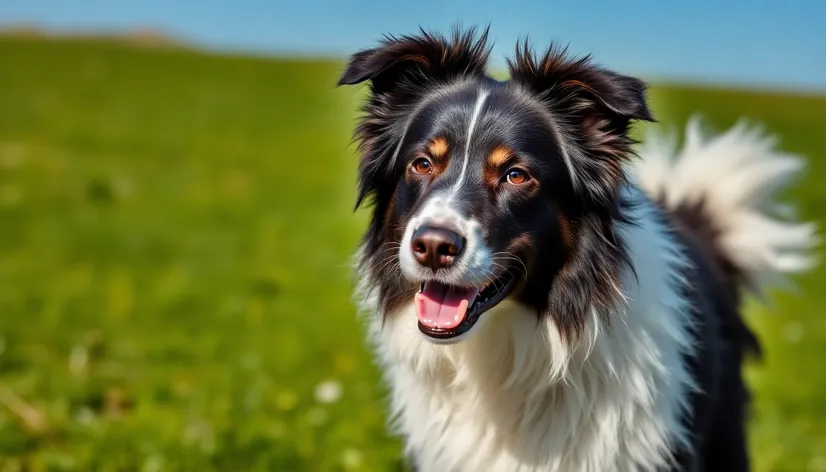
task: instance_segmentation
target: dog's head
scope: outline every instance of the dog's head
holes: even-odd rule
[[[488,56],[487,34],[468,30],[447,38],[423,32],[419,35],[385,39],[378,47],[353,54],[338,84],[370,83],[370,93],[355,134],[360,142],[359,189],[357,207],[368,197],[373,197],[372,219],[365,238],[362,266],[378,289],[382,313],[389,317],[405,304],[415,304],[420,331],[433,340],[454,340],[471,330],[484,313],[507,297],[536,311],[537,317],[552,316],[564,335],[573,335],[583,327],[586,310],[614,305],[617,283],[626,256],[613,224],[624,216],[619,191],[625,177],[621,166],[633,143],[628,134],[631,120],[652,120],[644,99],[645,83],[592,65],[588,59],[573,59],[554,47],[536,56],[526,42],[518,46],[514,59],[509,61],[510,81],[498,82],[484,74]]]

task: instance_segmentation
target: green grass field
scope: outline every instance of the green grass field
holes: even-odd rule
[[[0,39],[0,471],[270,471],[402,470],[399,442],[384,432],[383,388],[350,303],[349,258],[358,241],[366,214],[352,212],[356,159],[349,139],[359,92],[333,88],[340,63],[242,58],[166,49],[142,49],[100,41],[57,42],[7,37]],[[748,370],[757,398],[751,430],[754,460],[759,471],[826,471],[826,369],[820,366],[826,344],[826,268],[799,279],[799,293],[777,295],[771,311],[754,305],[748,316],[766,344],[766,359]],[[826,99],[672,87],[655,87],[650,96],[664,126],[680,127],[690,112],[703,112],[716,127],[729,126],[742,114],[780,134],[783,148],[810,156],[810,172],[791,196],[806,217],[826,222]]]

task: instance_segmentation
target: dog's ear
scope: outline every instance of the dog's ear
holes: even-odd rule
[[[534,55],[527,41],[517,46],[514,59],[507,61],[512,81],[525,87],[545,101],[564,140],[569,140],[569,145],[563,144],[566,161],[571,168],[573,184],[584,186],[588,196],[602,202],[609,202],[622,180],[621,163],[631,155],[634,142],[628,135],[631,122],[635,120],[654,121],[645,99],[646,84],[641,80],[619,74],[592,64],[589,57],[572,58],[567,55],[565,50],[552,45],[540,56]]]
[[[582,331],[592,308],[604,314],[620,303],[623,295],[618,289],[623,272],[628,263],[628,256],[622,240],[617,234],[615,222],[628,217],[617,193],[625,179],[622,163],[632,155],[634,140],[629,136],[630,124],[635,120],[654,121],[645,99],[646,86],[643,81],[607,70],[593,64],[588,57],[571,59],[565,50],[552,45],[542,55],[534,55],[527,41],[517,46],[515,57],[508,64],[512,81],[542,100],[560,143],[560,151],[571,174],[571,180],[584,206],[575,210],[585,212],[577,216],[578,245],[562,270],[556,275],[549,296],[549,312],[557,319],[559,326],[571,327],[564,335],[571,336]]]
[[[402,128],[412,110],[412,106],[431,88],[464,77],[480,76],[484,74],[490,50],[487,45],[488,29],[484,30],[479,36],[473,28],[462,32],[457,27],[449,38],[421,30],[420,35],[396,37],[388,36],[375,48],[360,51],[352,56],[338,82],[339,85],[352,85],[369,81],[370,93],[355,131],[362,157],[359,166],[359,191],[356,204],[357,209],[367,196],[377,191],[392,169],[390,154],[403,134]]]
[[[338,81],[338,85],[353,85],[370,80],[372,93],[382,94],[405,88],[414,88],[428,82],[449,80],[464,75],[476,75],[484,73],[490,51],[487,45],[488,28],[477,37],[475,27],[462,32],[457,27],[449,38],[421,30],[419,35],[395,37],[387,35],[378,47],[361,51],[353,55]]]

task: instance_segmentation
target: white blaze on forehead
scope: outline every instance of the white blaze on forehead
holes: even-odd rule
[[[444,194],[439,195],[437,194],[428,200],[411,222],[415,231],[422,225],[446,225],[450,226],[454,229],[463,233],[467,230],[468,221],[457,209],[450,205],[448,200],[444,198]]]
[[[431,271],[425,270],[416,262],[410,248],[413,234],[421,225],[444,225],[456,231],[466,239],[467,244],[463,254],[452,269],[435,277],[444,283],[457,285],[482,284],[489,281],[493,261],[492,252],[485,243],[481,225],[474,218],[467,218],[451,203],[460,189],[466,174],[470,155],[470,146],[474,131],[480,118],[483,106],[489,95],[489,90],[482,90],[478,94],[468,127],[463,163],[458,180],[449,192],[432,195],[415,217],[410,220],[403,237],[399,255],[400,265],[403,273],[413,280],[426,280],[433,279],[434,275]]]
[[[479,92],[469,124],[464,155],[461,172],[448,198],[448,201],[453,198],[461,187],[467,170],[471,142],[474,129],[481,115],[482,108],[489,94],[489,90],[483,90]]]

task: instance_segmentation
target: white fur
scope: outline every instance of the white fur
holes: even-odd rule
[[[402,272],[408,279],[418,282],[426,280],[438,280],[444,283],[458,285],[483,285],[490,282],[493,271],[493,254],[484,242],[481,225],[474,218],[466,218],[450,205],[450,201],[437,194],[430,199],[408,223],[399,248],[399,261]],[[432,270],[421,266],[414,258],[411,243],[414,231],[423,225],[445,226],[452,228],[466,239],[466,248],[453,266],[448,269],[441,269],[434,274]]]
[[[482,108],[489,94],[488,90],[481,90],[475,103],[474,109],[471,117],[469,123],[465,147],[464,157],[460,174],[448,199],[448,201],[453,199],[460,189],[465,177],[470,155],[470,149],[472,141],[474,129],[481,115]]]
[[[453,84],[436,88],[430,91],[429,98],[421,101],[416,104],[414,108],[406,113],[408,117],[402,129],[401,139],[398,140],[390,160],[389,167],[394,167],[406,138],[408,132],[414,120],[424,108],[435,100],[448,94],[460,88],[467,83],[463,81],[459,81]]]
[[[639,205],[640,227],[621,227],[621,234],[628,243],[640,284],[630,271],[623,280],[628,304],[612,315],[612,327],[602,326],[596,313],[592,313],[586,336],[572,345],[563,341],[553,321],[545,321],[537,327],[535,314],[508,300],[486,313],[464,342],[445,346],[433,344],[418,332],[416,315],[412,305],[387,317],[383,326],[378,317],[371,317],[371,335],[392,388],[392,405],[397,431],[406,437],[406,450],[423,471],[630,471],[666,464],[672,446],[687,439],[679,421],[691,380],[678,356],[691,345],[684,302],[675,290],[674,277],[683,259],[658,222],[650,205]],[[364,278],[362,306],[369,313],[376,313],[374,288]]]
[[[695,388],[681,356],[694,346],[686,301],[677,290],[681,267],[687,263],[648,200],[642,197],[632,211],[638,226],[618,224],[617,231],[626,244],[636,273],[625,272],[620,289],[626,302],[609,315],[610,327],[592,310],[583,337],[567,343],[550,316],[538,324],[535,314],[508,299],[484,314],[463,342],[437,346],[419,333],[413,303],[384,317],[377,313],[377,283],[364,273],[359,284],[360,307],[369,315],[370,336],[391,387],[391,406],[394,429],[405,438],[406,453],[423,472],[476,471],[540,471],[601,472],[654,470],[668,464],[675,445],[688,445],[688,437],[679,420],[686,410],[689,393]],[[729,249],[757,275],[767,270],[782,272],[801,268],[802,258],[779,256],[781,249],[810,242],[810,230],[785,228],[757,211],[761,208],[749,200],[776,188],[774,179],[766,179],[763,170],[770,167],[775,177],[785,177],[788,169],[748,134],[738,132],[705,144],[693,133],[678,174],[657,147],[648,147],[643,158],[662,163],[637,169],[642,187],[653,190],[666,186],[671,203],[705,191],[721,211],[722,222],[733,221],[734,226],[726,226]],[[634,184],[625,189],[631,198],[644,196]],[[694,169],[704,163],[703,175],[715,182],[710,184]],[[711,146],[717,159],[703,157]],[[723,190],[721,184],[738,187]],[[758,179],[761,187],[751,188]]]
[[[785,284],[784,274],[805,271],[816,262],[810,255],[816,240],[814,225],[782,221],[774,216],[784,214],[792,216],[792,208],[778,204],[776,198],[779,192],[786,189],[803,169],[803,161],[796,156],[775,149],[776,139],[741,121],[726,132],[715,136],[710,136],[701,129],[700,120],[696,116],[688,122],[683,148],[676,153],[674,136],[653,134],[646,139],[640,151],[641,160],[633,167],[641,184],[651,195],[664,196],[668,206],[673,207],[681,203],[693,203],[705,198],[707,209],[722,232],[721,243],[723,250],[732,257],[737,265],[746,270],[759,295],[771,284]]]

